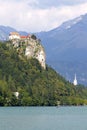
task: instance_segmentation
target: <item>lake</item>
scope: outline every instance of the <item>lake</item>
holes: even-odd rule
[[[80,107],[0,107],[0,130],[87,130],[87,106],[81,106],[83,107],[78,106]]]

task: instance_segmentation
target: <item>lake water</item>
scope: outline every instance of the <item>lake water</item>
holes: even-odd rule
[[[87,130],[87,106],[84,106],[80,107],[47,107],[0,107],[0,130]]]

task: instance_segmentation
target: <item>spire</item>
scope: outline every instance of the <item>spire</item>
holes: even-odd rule
[[[77,83],[76,75],[75,73],[75,77],[73,83],[75,86],[79,83]]]

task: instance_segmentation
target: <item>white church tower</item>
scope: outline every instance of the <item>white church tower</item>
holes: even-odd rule
[[[79,83],[77,83],[76,73],[75,76],[73,83],[75,86]]]

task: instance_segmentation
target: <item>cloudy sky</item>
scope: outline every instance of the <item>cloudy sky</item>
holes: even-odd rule
[[[0,25],[10,26],[17,29],[17,30],[21,30],[29,32],[34,32],[47,31],[52,29],[60,25],[65,21],[72,19],[81,15],[87,13],[87,0],[0,0]]]

